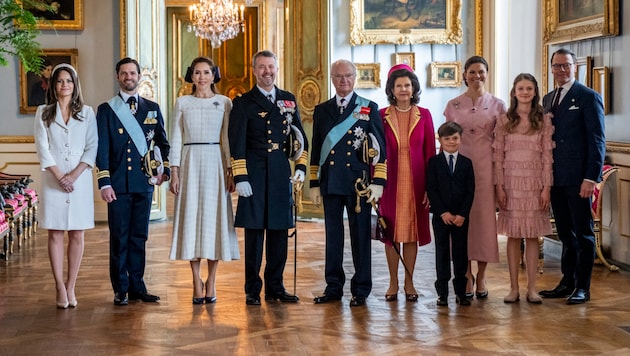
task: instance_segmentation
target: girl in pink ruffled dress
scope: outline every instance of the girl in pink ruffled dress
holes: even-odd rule
[[[552,140],[553,128],[550,114],[543,114],[537,81],[531,74],[521,73],[515,79],[511,94],[511,101],[507,114],[500,117],[495,128],[495,139],[493,144],[495,165],[494,170],[497,198],[500,207],[497,224],[498,232],[508,236],[507,252],[511,289],[509,294],[503,299],[507,304],[519,301],[519,290],[518,279],[520,256],[520,239],[525,237],[525,259],[528,282],[526,299],[529,303],[543,303],[535,287],[538,257],[538,237],[549,234],[552,230],[549,218],[550,190],[552,183],[552,151],[554,144]]]

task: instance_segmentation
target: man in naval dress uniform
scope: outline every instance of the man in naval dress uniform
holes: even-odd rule
[[[262,262],[263,243],[266,231],[264,285],[265,297],[266,301],[298,302],[300,298],[287,292],[283,284],[283,273],[287,258],[288,238],[288,229],[295,225],[292,210],[292,182],[303,182],[305,176],[308,145],[306,141],[294,95],[275,86],[278,64],[276,55],[269,51],[260,51],[253,56],[253,73],[258,83],[248,92],[234,99],[229,124],[229,139],[234,179],[239,197],[234,226],[245,228],[245,289],[247,305],[260,305],[260,294],[263,282],[259,275]],[[301,152],[291,153],[289,136],[291,133],[302,138]],[[295,161],[295,173],[291,179],[291,168],[288,157]]]
[[[119,94],[97,108],[97,120],[99,141],[96,165],[98,169],[97,175],[101,198],[108,203],[108,222],[110,233],[110,278],[115,295],[114,305],[127,305],[129,299],[147,302],[156,302],[161,298],[148,292],[143,279],[146,259],[145,246],[148,236],[148,225],[154,187],[169,179],[170,175],[168,160],[169,148],[163,118],[158,104],[138,95],[138,84],[141,76],[138,61],[126,57],[116,64],[116,75],[120,88]],[[147,153],[153,144],[161,154],[163,161],[163,171],[151,179],[144,168]]]
[[[353,91],[356,75],[356,68],[352,62],[345,60],[338,60],[331,65],[331,78],[337,94],[326,102],[315,106],[310,167],[310,196],[317,205],[323,200],[325,219],[326,249],[325,276],[327,285],[324,294],[313,299],[316,304],[340,300],[343,294],[345,275],[343,267],[344,233],[343,221],[344,207],[347,212],[355,273],[351,280],[350,288],[352,295],[350,306],[364,306],[372,287],[371,272],[371,201],[376,202],[381,198],[386,179],[386,163],[384,131],[377,104],[359,96]],[[355,189],[366,190],[363,186],[355,187],[359,178],[367,186],[368,196],[359,197]]]

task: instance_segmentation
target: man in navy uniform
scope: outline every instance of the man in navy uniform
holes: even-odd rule
[[[351,280],[351,288],[352,298],[349,306],[364,306],[372,287],[371,272],[371,209],[370,202],[380,200],[386,179],[385,141],[382,121],[379,114],[377,104],[359,96],[353,90],[356,77],[356,67],[352,62],[345,60],[338,60],[331,65],[331,78],[337,94],[326,102],[315,106],[310,167],[310,193],[312,199],[318,206],[322,197],[325,217],[326,251],[325,277],[327,285],[324,294],[313,299],[316,304],[340,300],[343,294],[345,275],[343,267],[344,233],[343,221],[344,207],[347,212],[355,273]],[[362,185],[356,187],[357,180],[362,180],[370,196],[357,196],[356,188],[366,190]]]
[[[253,56],[253,73],[258,83],[248,92],[234,99],[229,123],[229,139],[234,179],[239,197],[234,226],[245,228],[245,289],[247,305],[260,305],[260,294],[262,287],[262,281],[259,275],[262,261],[264,234],[266,229],[266,264],[264,273],[265,301],[278,300],[282,302],[298,302],[299,298],[286,292],[283,283],[283,273],[287,258],[288,238],[288,228],[295,226],[292,211],[292,182],[304,182],[308,146],[306,141],[294,95],[275,86],[278,64],[276,55],[269,51],[260,51]],[[291,168],[288,158],[295,160],[295,174],[291,179]],[[290,137],[302,138],[297,151],[293,150],[295,142]]]
[[[148,292],[143,279],[146,258],[145,245],[148,238],[148,225],[154,187],[169,179],[170,173],[168,161],[169,145],[167,140],[163,117],[157,103],[141,97],[137,93],[140,76],[140,67],[136,59],[124,58],[116,64],[116,75],[120,88],[119,94],[98,107],[97,120],[99,141],[96,165],[98,169],[97,177],[102,199],[108,203],[108,221],[110,233],[110,278],[115,295],[114,305],[128,305],[128,299],[156,302],[161,298]],[[144,167],[153,144],[161,154],[163,160],[163,172],[150,174]]]

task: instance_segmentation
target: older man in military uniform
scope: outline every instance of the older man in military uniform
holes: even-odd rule
[[[372,287],[371,272],[371,242],[370,229],[371,209],[370,202],[380,200],[386,179],[385,143],[382,121],[378,112],[377,104],[359,96],[353,91],[356,75],[356,68],[352,62],[345,60],[338,60],[331,65],[331,78],[337,94],[326,102],[320,104],[315,107],[310,172],[311,197],[317,205],[323,199],[325,217],[326,251],[325,277],[327,285],[324,294],[313,299],[316,304],[340,300],[343,294],[345,275],[343,267],[344,233],[343,221],[344,207],[347,211],[355,272],[351,280],[351,288],[352,298],[349,306],[364,306]]]
[[[161,298],[148,292],[143,279],[146,258],[145,245],[148,238],[148,225],[154,185],[159,185],[170,178],[168,158],[170,147],[167,140],[163,117],[157,103],[141,97],[137,94],[138,84],[141,76],[138,61],[126,57],[116,64],[116,75],[120,88],[119,94],[98,107],[97,120],[99,141],[96,165],[98,169],[97,177],[102,199],[108,203],[108,221],[110,233],[110,278],[115,295],[114,305],[128,305],[128,299],[156,302]],[[160,153],[163,162],[152,167],[147,165],[150,155]]]
[[[307,145],[294,95],[275,86],[278,65],[276,55],[269,51],[260,51],[253,56],[253,73],[257,80],[256,86],[242,96],[235,98],[230,116],[229,137],[234,179],[239,197],[235,221],[235,227],[245,227],[245,289],[247,305],[260,305],[260,294],[262,287],[262,281],[259,275],[261,269],[264,235],[266,229],[266,265],[264,274],[265,292],[265,301],[278,300],[284,302],[298,302],[299,298],[286,292],[283,283],[283,273],[287,257],[288,229],[294,226],[292,210],[292,182],[304,182],[306,167]],[[295,174],[291,179],[291,169],[288,158],[295,160]]]

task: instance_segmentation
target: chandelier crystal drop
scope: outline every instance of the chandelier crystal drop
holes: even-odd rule
[[[190,23],[188,26],[188,32],[195,32],[195,36],[208,40],[213,48],[219,48],[222,42],[236,37],[240,32],[244,31],[244,5],[239,6],[234,4],[232,0],[199,0],[198,4],[189,6]],[[251,0],[247,0],[247,4],[251,3]]]

